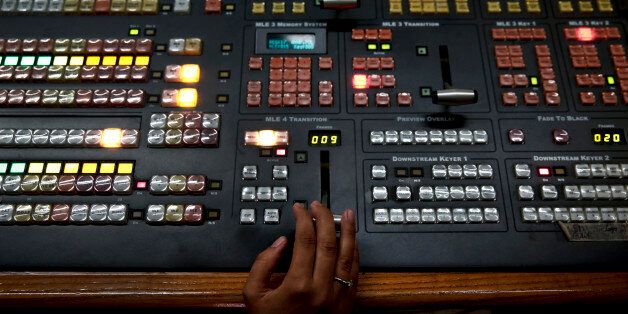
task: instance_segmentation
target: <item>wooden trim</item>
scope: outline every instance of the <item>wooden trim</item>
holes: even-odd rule
[[[437,306],[455,307],[516,305],[527,304],[553,304],[619,302],[628,300],[628,273],[366,273],[361,275],[357,303],[359,307],[378,307],[399,308]],[[0,274],[0,306],[73,307],[163,307],[222,308],[243,307],[241,291],[247,277],[245,273],[31,273],[5,272]]]

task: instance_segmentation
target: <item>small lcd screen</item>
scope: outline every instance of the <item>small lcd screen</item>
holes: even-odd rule
[[[592,139],[595,144],[606,145],[622,144],[626,144],[626,139],[625,134],[623,129],[617,128],[596,128],[592,130]]]
[[[272,33],[267,33],[267,49],[271,50],[294,51],[310,51],[316,49],[316,38],[315,34],[304,34]]]
[[[317,130],[309,131],[308,142],[309,146],[341,146],[341,131],[335,130],[325,131]]]

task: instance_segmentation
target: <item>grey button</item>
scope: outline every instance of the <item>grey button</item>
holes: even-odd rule
[[[164,205],[149,205],[146,212],[146,219],[148,222],[152,222],[154,223],[159,222],[163,222],[165,218],[165,210],[166,210]]]
[[[419,197],[420,201],[430,201],[434,199],[434,189],[430,186],[421,186],[419,189]]]
[[[478,173],[480,178],[485,179],[489,179],[493,177],[493,168],[491,165],[487,164],[480,164],[478,167]]]
[[[388,192],[386,187],[384,186],[376,186],[372,188],[372,195],[373,201],[386,201],[388,198]]]
[[[554,213],[551,207],[539,207],[538,210],[539,217],[539,221],[544,222],[550,222],[554,220]]]
[[[170,193],[177,194],[182,194],[186,193],[186,187],[187,177],[183,175],[171,175],[168,181],[168,190]]]
[[[258,187],[257,190],[257,200],[260,201],[271,201],[272,197],[272,188],[270,187]]]
[[[444,133],[444,140],[445,144],[458,144],[458,132],[455,130],[445,130]]]
[[[161,129],[150,129],[148,135],[147,141],[150,147],[151,146],[160,146],[164,145],[165,141],[165,130]]]
[[[515,174],[516,178],[521,179],[526,179],[530,178],[531,172],[530,166],[527,164],[516,164],[514,170],[515,168]]]
[[[273,168],[272,173],[273,171],[273,179],[278,180],[286,180],[288,177],[288,166],[284,165],[274,165]]]
[[[216,113],[206,113],[208,114],[203,114],[202,121],[202,127],[208,129],[216,129],[220,128],[220,115]]]
[[[96,146],[100,145],[101,136],[102,132],[101,130],[87,130],[85,134],[84,143],[89,146]]]
[[[81,129],[73,129],[68,131],[67,142],[70,145],[76,146],[83,145],[85,136],[85,131]]]
[[[450,189],[450,196],[451,200],[458,200],[458,201],[466,199],[465,198],[465,190],[463,186],[451,186]],[[479,196],[479,191],[478,193],[478,198]]]
[[[598,207],[588,207],[586,208],[585,209],[585,215],[586,221],[591,222],[596,222],[601,221],[601,215]]]
[[[48,12],[61,12],[63,7],[64,0],[50,0],[48,8]]]
[[[37,175],[32,175],[28,174],[30,175],[25,175],[23,176],[20,188],[23,193],[34,193],[38,191],[39,183],[41,178]]]
[[[34,0],[33,4],[33,8],[32,11],[38,13],[46,12],[48,4],[48,0]]]
[[[452,211],[453,218],[453,222],[458,223],[464,223],[468,222],[468,218],[467,213],[465,208],[454,208]]]
[[[620,185],[614,185],[610,187],[611,189],[612,199],[615,200],[625,200],[628,198],[628,194],[626,189],[624,186]]]
[[[437,223],[451,223],[452,221],[452,217],[451,210],[448,208],[438,208],[437,211]]]
[[[566,185],[565,187],[564,185],[564,190],[565,198],[568,200],[579,200],[581,196],[580,189],[578,186],[574,185]]]
[[[9,145],[13,143],[14,139],[15,130],[11,129],[0,129],[0,145]]]
[[[382,131],[371,131],[370,134],[370,141],[372,145],[380,145],[384,143],[384,132]]]
[[[474,140],[475,144],[487,144],[488,142],[488,133],[484,130],[475,130],[473,134],[474,134]]]
[[[478,167],[475,165],[471,164],[467,164],[463,166],[463,173],[465,178],[469,179],[473,179],[477,178],[478,174]]]
[[[5,0],[2,2],[2,6],[0,8],[1,11],[6,12],[12,12],[16,10],[17,6],[17,0]]]
[[[15,209],[15,206],[12,204],[0,204],[0,223],[7,223],[12,221]]]
[[[33,0],[19,0],[17,10],[19,12],[28,12],[32,10]]]
[[[72,205],[70,213],[70,221],[73,222],[83,222],[87,221],[89,209],[89,206],[85,204],[74,204],[76,205]]]
[[[122,137],[120,142],[122,147],[137,147],[139,143],[139,131],[134,129],[125,129],[123,130],[122,131]]]
[[[288,194],[287,187],[273,187],[272,192],[272,200],[275,201],[283,202],[287,201],[288,197]]]
[[[397,186],[396,189],[396,199],[400,201],[406,201],[411,200],[412,195],[411,188],[408,186]]]
[[[399,136],[398,131],[393,130],[389,130],[385,132],[385,143],[390,145],[399,143]]]
[[[590,165],[591,169],[591,173],[594,178],[602,178],[606,177],[606,169],[604,165],[602,164],[592,164]]]
[[[247,165],[243,167],[242,172],[242,178],[245,180],[257,180],[258,171],[258,167],[255,165]]]
[[[570,220],[574,222],[582,222],[586,220],[583,208],[577,207],[573,207],[569,209],[570,216]]]
[[[256,199],[256,188],[254,187],[243,187],[241,193],[241,201],[255,201]]]
[[[255,224],[256,220],[255,209],[241,209],[240,212],[240,223],[243,224]]]
[[[118,223],[123,222],[125,222],[127,217],[127,205],[121,204],[112,204],[111,206],[110,204],[108,211],[108,215],[107,217],[110,222]]]
[[[606,167],[606,173],[609,178],[621,178],[622,176],[622,171],[619,164],[607,164]]]
[[[167,114],[163,113],[156,113],[151,115],[150,122],[150,128],[155,129],[161,129],[166,127]]]
[[[113,180],[113,189],[114,193],[119,194],[127,194],[132,192],[131,186],[132,180],[130,176],[124,175],[120,175],[122,176],[115,176]]]
[[[444,165],[433,165],[432,168],[432,175],[434,179],[442,179],[447,178],[447,167]]]
[[[405,218],[407,223],[419,223],[421,219],[420,212],[418,208],[409,208],[405,210]]]
[[[104,204],[93,204],[90,209],[89,216],[89,220],[93,222],[105,222],[107,218],[108,214],[108,206]]]
[[[471,130],[461,130],[458,132],[459,140],[460,144],[466,145],[470,145],[473,144],[474,140],[473,134]]]
[[[621,164],[622,174],[623,177],[628,177],[628,164]]]
[[[481,186],[481,196],[482,200],[485,200],[492,201],[496,200],[496,191],[494,186],[488,185],[485,185]]]
[[[264,210],[264,223],[267,224],[278,224],[280,220],[280,213],[279,209],[271,209],[269,208]]]
[[[462,166],[458,165],[450,165],[448,166],[447,167],[447,171],[448,177],[454,179],[458,179],[462,178],[463,173],[463,169]]]
[[[167,115],[166,123],[167,127],[171,129],[178,129],[183,127],[184,125],[185,116],[183,114],[179,113],[171,113]]]
[[[400,143],[405,145],[412,144],[414,141],[414,135],[413,131],[407,130],[402,130],[399,134]]]
[[[532,207],[526,207],[522,208],[522,217],[524,222],[534,222],[538,221],[539,218],[538,215],[536,208]]]
[[[558,192],[556,186],[552,185],[544,185],[541,187],[542,195],[542,199],[545,200],[557,200],[558,198]]]
[[[7,175],[2,183],[2,189],[5,193],[12,194],[19,193],[21,185],[22,177],[18,175]]]
[[[520,129],[512,129],[508,131],[508,137],[510,144],[523,144],[525,141],[525,133]]]
[[[433,130],[429,131],[429,143],[432,144],[442,144],[443,142],[443,132],[439,130]]]
[[[610,200],[611,198],[611,190],[609,186],[607,185],[596,185],[595,187],[597,198],[601,200]]]
[[[51,145],[53,145],[57,146],[66,144],[68,136],[68,131],[63,129],[56,129],[51,131],[49,141]]]
[[[581,197],[586,200],[593,200],[595,199],[597,195],[595,187],[591,185],[582,185],[584,186],[580,186]]]
[[[33,131],[33,134],[32,141],[34,145],[44,145],[48,144],[49,137],[50,135],[50,131],[46,129],[38,129]]]
[[[151,179],[149,183],[149,190],[151,194],[168,194],[168,190],[169,180],[168,176],[162,175],[154,175]]]
[[[589,165],[587,164],[576,164],[575,167],[576,177],[581,178],[587,178],[591,177],[591,169]]]
[[[432,208],[423,208],[421,211],[421,221],[424,223],[435,223],[436,221],[436,213],[434,209]]]
[[[490,207],[484,209],[484,219],[486,222],[495,223],[499,222],[499,213],[497,209],[498,208]]]
[[[614,208],[610,207],[602,207],[604,208],[600,208],[601,220],[605,222],[617,222],[618,218]]]
[[[564,145],[569,143],[570,139],[569,132],[563,129],[554,129],[552,133],[552,138],[554,143],[560,145]]]
[[[168,51],[169,55],[183,55],[184,53],[185,39],[181,38],[173,38],[169,40]]]
[[[14,141],[16,145],[27,145],[31,144],[33,132],[29,129],[17,129],[14,136]]]
[[[554,209],[554,219],[557,221],[567,222],[570,220],[569,211],[567,208],[563,207],[557,207],[555,208]]]
[[[183,205],[178,205],[172,204],[166,206],[166,213],[165,220],[168,222],[173,222],[175,223],[183,221],[184,207]]]
[[[45,193],[53,193],[57,191],[58,189],[58,176],[54,175],[43,175],[41,178],[39,186],[40,190]]]
[[[484,218],[483,217],[483,212],[481,208],[469,208],[468,211],[468,219],[470,223],[482,223]]]
[[[404,210],[400,208],[391,208],[389,212],[390,218],[390,222],[393,223],[404,223],[405,221],[405,219]]]
[[[170,129],[166,131],[165,138],[165,144],[168,146],[174,146],[181,145],[183,140],[183,132],[179,129]]]
[[[429,136],[427,131],[421,130],[417,131],[415,131],[414,135],[414,139],[417,144],[427,144],[429,140]]]
[[[371,178],[374,179],[386,179],[387,175],[387,169],[385,165],[373,165],[371,168]]]
[[[628,221],[628,208],[626,207],[620,207],[622,208],[617,208],[617,215],[618,221],[620,221],[624,222]],[[0,212],[0,222],[2,218],[1,217],[1,209]]]
[[[534,200],[534,194],[535,194],[533,189],[532,186],[528,185],[522,185],[518,187],[518,195],[519,199],[525,201],[529,201]]]
[[[13,220],[16,222],[27,222],[31,220],[32,210],[33,212],[33,206],[30,204],[18,204],[15,209]]]
[[[480,188],[477,186],[466,186],[465,189],[465,198],[468,200],[479,200],[480,198]]]
[[[113,180],[111,176],[107,175],[100,175],[95,178],[94,183],[94,191],[97,193],[111,193],[112,191],[112,182]]]
[[[387,209],[383,208],[376,208],[373,215],[374,223],[378,224],[382,224],[389,223],[390,219],[389,218],[389,213]]]
[[[175,13],[182,14],[189,14],[191,9],[191,7],[190,0],[175,0],[172,11]]]
[[[436,186],[434,189],[434,194],[437,201],[445,201],[449,199],[450,195],[449,191],[449,187],[445,186]]]

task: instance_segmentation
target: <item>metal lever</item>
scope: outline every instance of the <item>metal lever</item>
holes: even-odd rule
[[[340,10],[359,8],[359,0],[321,0],[321,7],[325,9]]]
[[[432,100],[434,104],[449,106],[457,106],[474,104],[478,102],[478,93],[476,90],[464,89],[450,88],[439,90],[432,92]]]

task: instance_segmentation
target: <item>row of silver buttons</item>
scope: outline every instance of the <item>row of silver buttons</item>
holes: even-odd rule
[[[623,177],[628,178],[628,164],[577,164],[574,166],[577,178],[621,178]]]
[[[90,204],[73,204],[75,205],[61,204],[54,205],[48,204],[0,204],[0,223],[25,223],[32,222],[36,223],[55,222],[90,223],[125,223],[127,218],[127,205],[121,204]]]
[[[0,193],[13,194],[48,193],[99,193],[106,194],[110,193],[117,194],[129,194],[132,190],[132,177],[124,175],[115,176],[103,175],[96,176],[88,175],[81,175],[77,176],[71,175],[38,175],[31,174],[27,175],[14,175],[0,176]]]
[[[494,201],[496,198],[496,191],[493,185],[485,185],[479,186],[472,185],[468,186],[421,186],[417,189],[419,194],[418,201],[451,201],[474,200],[481,200]],[[399,201],[408,201],[412,200],[412,188],[408,186],[398,186],[394,188],[395,195],[395,199]],[[389,197],[388,187],[384,186],[376,186],[372,188],[372,197],[373,201],[387,201]]]
[[[101,143],[102,139],[103,130],[63,129],[0,129],[0,146],[67,146],[98,147]],[[139,143],[139,130],[133,129],[125,129],[121,131],[120,146],[124,148],[131,148],[138,147]]]
[[[522,217],[524,222],[556,222],[560,221],[565,222],[624,222],[628,221],[628,207],[620,207],[616,208],[610,207],[588,207],[584,208],[580,207],[573,207],[569,208],[565,207],[538,207],[522,207]]]
[[[259,172],[257,165],[245,165],[242,170],[242,179],[247,180],[257,180]],[[288,177],[288,166],[284,165],[274,165],[272,171],[272,175],[274,180],[286,180]]]
[[[181,205],[183,204],[171,204],[167,205],[161,204],[152,204],[147,208],[145,220],[149,223],[198,223],[202,222],[204,206],[203,205],[197,204]]]
[[[31,13],[29,12],[38,13],[62,13],[65,0],[4,0],[0,8],[0,12],[5,13]]]
[[[51,13],[56,14],[67,13],[64,9],[66,0],[3,0],[0,9],[0,13],[5,14],[38,14]],[[110,11],[113,13],[134,13],[132,14],[146,13],[146,8],[142,7],[142,0],[113,0],[118,4]],[[85,13],[90,14],[94,13],[95,0],[82,0],[79,7],[79,1],[75,0],[73,1],[77,7],[75,12]],[[189,14],[190,10],[190,0],[176,0],[172,8],[173,12],[180,14]],[[156,6],[158,0],[154,0]],[[127,3],[131,4],[127,8]]]
[[[176,194],[199,193],[204,193],[206,189],[206,177],[202,175],[173,175],[169,176],[163,175],[153,175],[149,183],[149,190],[151,194]]]
[[[218,143],[219,131],[216,129],[187,129],[183,130],[179,129],[170,129],[166,130],[162,129],[151,129],[149,132],[147,141],[150,147],[173,146],[185,145],[202,146],[216,146]]]
[[[565,185],[563,188],[565,199],[570,200],[624,200],[628,199],[628,186],[620,185]],[[541,200],[556,200],[559,198],[557,186],[552,185],[541,185]],[[518,186],[518,195],[520,200],[525,201],[530,201],[535,199],[535,191],[533,187],[529,185]]]
[[[268,208],[264,210],[264,224],[278,224],[280,221],[280,210],[275,208]],[[240,224],[256,224],[256,210],[248,208],[246,209],[240,209]]]
[[[398,224],[407,223],[424,223],[428,224],[437,223],[493,223],[499,222],[499,214],[497,208],[456,208],[452,209],[448,208],[421,208],[409,208],[405,209],[399,208],[378,208],[374,209],[373,214],[374,223],[379,224],[383,224],[394,223]]]
[[[288,194],[287,187],[252,187],[248,186],[242,188],[241,195],[241,201],[245,202],[260,201],[270,201],[285,202],[288,198]]]
[[[0,90],[0,104],[11,106],[59,106],[68,107],[72,106],[83,107],[143,107],[145,100],[145,92],[140,89],[97,89],[93,90],[87,89],[70,90],[44,89],[11,89],[9,90]],[[7,80],[12,78],[11,71],[3,71],[8,68],[4,67],[0,72],[0,80]],[[20,78],[16,75],[16,79]]]
[[[162,129],[166,128],[170,129],[191,128],[212,128],[216,129],[220,128],[220,114],[216,113],[183,112],[179,112],[175,113],[156,113],[151,115],[150,122],[150,127],[154,129]]]
[[[473,164],[467,164],[461,165],[454,164],[450,165],[432,165],[432,174],[434,179],[474,179],[478,178],[485,179],[489,179],[493,177],[493,167],[488,164],[481,164],[477,165]]]
[[[488,133],[484,130],[443,130],[430,130],[432,131],[420,130],[415,131],[407,130],[399,131],[393,130],[381,131],[378,130],[370,132],[370,143],[373,145],[401,145],[424,144],[460,144],[464,145],[481,144],[488,144]]]

